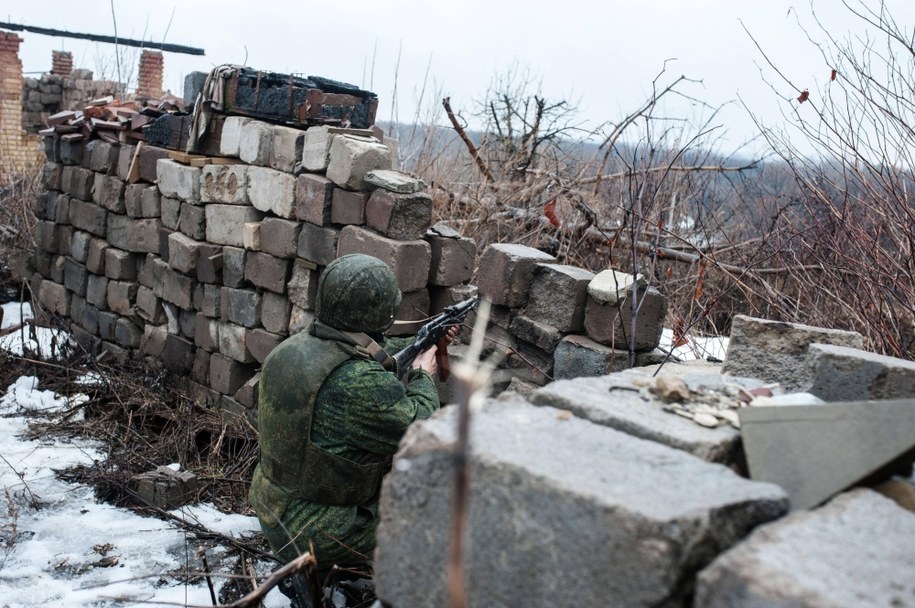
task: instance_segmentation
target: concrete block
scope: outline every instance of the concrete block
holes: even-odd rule
[[[138,348],[140,344],[143,334],[143,329],[128,318],[121,317],[116,321],[115,330],[115,340],[118,345],[127,348]]]
[[[219,323],[218,334],[218,338],[219,352],[229,358],[242,363],[251,363],[254,359],[246,346],[246,335],[247,331],[245,327],[232,323]]]
[[[52,137],[44,137],[42,141],[42,146],[44,150],[47,163],[61,163],[60,154],[60,140]]]
[[[338,244],[340,229],[321,227],[304,222],[300,227],[297,251],[298,257],[320,266],[325,266],[337,257]]]
[[[268,165],[274,169],[288,173],[292,173],[296,165],[301,162],[305,131],[273,124],[272,129],[271,144]]]
[[[259,390],[260,372],[258,372],[243,385],[235,394],[234,398],[243,405],[249,408],[257,408]]]
[[[178,199],[162,196],[160,202],[161,221],[164,226],[172,230],[179,230],[181,203]]]
[[[57,245],[60,253],[67,255],[69,255],[72,250],[72,236],[75,230],[72,226],[66,225],[57,225],[55,229]]]
[[[197,262],[196,277],[198,281],[205,283],[220,283],[222,279],[222,267],[223,259],[221,246],[213,245],[203,243],[200,248]]]
[[[260,239],[261,226],[261,222],[250,222],[243,225],[243,240],[244,248],[249,251],[260,251],[260,247],[261,237]]]
[[[61,190],[62,165],[57,163],[50,162],[45,164],[42,170],[42,183],[47,190]]]
[[[250,328],[260,325],[262,296],[251,290],[237,289],[226,287],[221,289],[221,320],[230,322]]]
[[[64,258],[64,284],[67,289],[85,298],[88,278],[88,273],[84,265],[68,256]]]
[[[486,248],[481,256],[480,267],[487,270],[478,277],[478,285],[480,292],[490,298],[494,304],[517,308],[526,304],[530,290],[536,265],[542,263],[555,263],[555,258],[534,248],[515,244],[493,244]]]
[[[219,328],[221,323],[214,319],[206,316],[202,313],[198,313],[196,318],[195,331],[195,343],[199,348],[209,352],[215,352],[219,350]]]
[[[261,223],[261,245],[260,250],[275,257],[287,259],[291,259],[296,257],[300,227],[299,222],[277,218],[266,217]]]
[[[365,207],[368,193],[350,191],[340,188],[335,188],[332,196],[331,223],[339,225],[363,225],[365,222]]]
[[[237,361],[218,353],[213,353],[210,360],[210,387],[217,392],[228,395],[234,395],[239,388],[254,375],[254,369],[249,365]]]
[[[250,252],[247,256],[245,264],[245,279],[255,286],[264,288],[278,294],[285,293],[288,280],[290,275],[291,261],[273,256],[262,252]]]
[[[244,270],[247,251],[243,249],[234,247],[223,247],[222,265],[223,285],[234,288],[241,287],[244,283]]]
[[[425,287],[428,279],[431,262],[431,248],[426,241],[398,241],[381,236],[371,231],[355,226],[347,226],[341,230],[337,248],[337,255],[341,256],[351,253],[363,253],[377,257],[391,266],[397,276],[399,288],[404,292],[414,291]]]
[[[65,256],[61,255],[56,255],[52,257],[50,279],[56,283],[64,284],[64,274]]]
[[[96,236],[105,236],[107,228],[107,217],[108,211],[101,207],[93,203],[74,198],[70,199],[69,208],[69,216],[70,224],[77,228],[88,232]]]
[[[389,169],[391,165],[391,158],[390,151],[382,144],[373,138],[348,135],[342,135],[334,137],[331,144],[326,176],[337,185],[350,190],[363,190],[367,187],[364,179],[367,172],[379,169]]]
[[[44,309],[49,313],[64,316],[69,315],[71,293],[63,285],[47,280],[41,282],[38,293],[38,299]]]
[[[588,336],[597,342],[620,349],[629,349],[633,315],[631,303],[631,291],[626,298],[614,304],[608,303],[602,304],[589,295],[585,310],[584,328]],[[639,302],[635,320],[634,350],[638,352],[650,351],[658,347],[667,310],[667,299],[654,287],[648,287],[647,290],[638,290],[637,295]]]
[[[729,344],[722,371],[736,375],[751,376],[770,382],[777,382],[789,392],[803,391],[811,385],[808,346],[815,343],[862,349],[863,337],[857,333],[761,319],[738,315],[733,318]]]
[[[406,322],[412,321],[412,323],[399,323],[393,326],[385,333],[391,336],[398,336],[415,335],[422,326],[428,319],[430,303],[429,293],[427,289],[420,289],[415,291],[403,293],[400,305],[395,313],[395,321]]]
[[[317,286],[320,274],[315,265],[298,258],[293,265],[292,274],[287,286],[289,302],[305,310],[313,310],[316,297]],[[270,330],[276,333],[281,333],[274,328]]]
[[[686,453],[579,419],[562,410],[534,407],[517,398],[488,402],[475,416],[471,431],[469,520],[468,599],[469,606],[568,606],[570,589],[577,607],[689,605],[693,572],[708,563],[718,553],[738,543],[754,527],[783,515],[788,507],[784,493],[774,485],[745,480],[721,465],[707,463]],[[449,539],[448,526],[423,526],[421,522],[446,521],[450,518],[457,408],[449,407],[411,426],[401,443],[392,471],[383,482],[374,566],[378,598],[395,606],[438,606],[447,604],[445,577],[428,577],[416,585],[419,572],[444,572]]]
[[[193,342],[187,339],[172,333],[168,333],[165,342],[165,346],[160,358],[164,362],[166,367],[176,373],[183,374],[192,369],[196,352]]]
[[[547,353],[552,354],[564,336],[558,329],[550,325],[532,319],[523,315],[516,315],[512,320],[509,328],[511,333],[518,338],[532,344]]]
[[[140,217],[147,218],[157,218],[161,216],[161,205],[159,192],[157,186],[148,186],[142,189],[140,204]]]
[[[367,226],[390,238],[401,240],[414,240],[423,238],[431,223],[432,200],[430,196],[422,193],[408,194],[401,194],[382,189],[376,189],[371,195],[366,204],[366,222]]]
[[[194,308],[208,317],[213,318],[219,317],[221,313],[221,287],[213,284],[202,284],[198,283],[194,299]]]
[[[268,166],[272,147],[273,125],[259,120],[250,120],[241,125],[238,157],[243,161],[251,165]]]
[[[60,162],[66,165],[80,165],[84,154],[85,144],[84,140],[74,140],[60,139],[59,152]]]
[[[575,332],[582,333],[584,329],[584,318],[588,292],[588,285],[594,277],[593,273],[573,266],[550,264],[540,264],[535,268],[531,287],[531,291],[525,311],[525,315],[534,320],[549,324],[563,332]]]
[[[167,158],[157,160],[157,186],[162,196],[179,199],[186,203],[197,204],[201,202],[200,195],[201,169],[182,164]]]
[[[106,252],[108,245],[106,240],[95,238],[91,238],[88,244],[85,264],[88,271],[98,275],[105,275]]]
[[[93,193],[93,201],[112,212],[121,214],[126,213],[126,207],[124,195],[125,185],[123,181],[114,176],[105,176],[101,174],[96,174],[95,177]]]
[[[102,310],[107,310],[107,291],[108,279],[102,276],[93,274],[89,274],[87,279],[86,294],[86,299],[88,303]]]
[[[237,116],[229,116],[224,120],[221,134],[219,151],[221,156],[239,157],[243,127],[253,119]]]
[[[196,349],[194,363],[190,375],[191,380],[198,383],[209,383],[209,366],[211,357],[209,352],[201,348]]]
[[[60,249],[58,239],[57,225],[53,221],[45,220],[41,220],[36,223],[35,240],[36,245],[42,250],[51,253],[57,253]]]
[[[118,149],[118,154],[116,174],[121,180],[128,180],[129,172],[136,150],[136,145],[121,144]]]
[[[110,279],[129,281],[136,281],[138,276],[137,265],[137,254],[133,254],[113,247],[108,247],[105,251],[105,276]]]
[[[285,296],[268,291],[264,291],[262,296],[261,323],[267,331],[278,335],[285,336],[288,330],[290,310],[291,308],[290,300]]]
[[[313,126],[306,131],[303,144],[302,165],[305,170],[320,173],[325,172],[328,166],[331,146],[335,137],[341,134],[350,134],[365,137],[372,137],[373,133],[369,130],[355,129],[344,129],[325,126]]]
[[[128,251],[139,253],[156,253],[159,249],[159,232],[162,227],[161,221],[157,218],[128,219],[126,229],[126,247]],[[109,220],[109,230],[111,227],[111,223]],[[109,242],[111,240],[109,231]],[[112,215],[111,217],[121,217]]]
[[[128,227],[131,220],[125,215],[110,213],[107,219],[107,225],[105,235],[106,239],[111,246],[124,250],[128,250]],[[151,253],[157,253],[159,248],[158,245],[158,233],[156,236],[156,249]]]
[[[189,310],[193,309],[193,294],[196,281],[192,278],[177,272],[169,267],[162,269],[162,288],[161,293],[156,294],[162,299],[173,304],[182,309]]]
[[[245,165],[223,165],[211,164],[203,167],[201,171],[201,201],[207,203],[214,203],[244,205],[248,205],[247,190],[248,181],[247,174],[249,168]]]
[[[248,222],[257,222],[263,220],[263,213],[249,206],[213,204],[205,205],[206,239],[211,243],[236,247],[243,247],[243,225]]]
[[[915,397],[915,362],[876,354],[853,348],[823,344],[810,344],[808,351],[808,372],[811,379],[811,386],[807,391],[827,401],[884,400]]]
[[[247,330],[246,342],[248,350],[253,358],[259,363],[263,363],[269,353],[283,341],[284,337],[259,328]]]
[[[192,276],[196,274],[197,263],[200,249],[202,243],[186,236],[179,232],[173,232],[168,237],[168,263],[171,268],[178,271]]]
[[[915,545],[899,540],[915,536],[915,515],[871,490],[861,489],[841,495],[817,510],[798,512],[778,521],[760,526],[743,542],[718,557],[697,576],[695,607],[700,608],[721,608],[733,606],[910,606],[914,592],[910,566],[915,556]]]
[[[332,182],[323,176],[305,173],[297,177],[295,193],[296,198],[295,209],[295,218],[319,226],[328,226],[331,222],[332,201],[335,188]]]
[[[96,336],[88,332],[74,323],[70,323],[70,332],[72,337],[81,348],[86,352],[92,355],[98,354],[101,344],[101,340]]]
[[[437,286],[452,286],[469,281],[473,275],[476,257],[476,245],[473,240],[461,237],[459,233],[444,226],[435,226],[427,232],[424,238],[430,244],[431,252],[431,262],[429,284]]]
[[[166,326],[146,324],[144,328],[143,338],[141,338],[140,351],[142,354],[159,359],[165,351],[168,334]]]
[[[305,310],[297,306],[292,306],[290,314],[289,331],[289,335],[293,335],[308,328],[314,320],[314,313],[311,311]]]
[[[251,166],[248,170],[248,199],[255,209],[264,212],[270,212],[282,218],[293,218],[295,204],[295,190],[296,178],[292,175],[268,168]]]
[[[137,283],[128,281],[112,281],[108,281],[107,303],[108,309],[120,315],[129,316],[134,314],[137,293],[139,286]]]
[[[80,167],[66,167],[62,172],[62,184],[66,193],[78,199],[85,201],[91,201],[92,197],[95,178],[95,174],[88,169]],[[69,180],[66,179],[69,172]]]
[[[163,510],[172,510],[196,501],[196,496],[198,487],[197,478],[194,474],[186,471],[176,471],[166,466],[160,466],[156,470],[134,476],[130,480],[129,485],[138,498],[143,502]]]
[[[403,194],[411,194],[420,192],[426,189],[426,185],[423,181],[408,174],[399,171],[388,169],[379,169],[367,173],[365,177],[366,184],[383,189],[391,192]]]
[[[89,141],[86,145],[85,151],[89,156],[89,168],[93,171],[108,175],[112,175],[116,174],[119,150],[118,146],[98,139]]]
[[[74,293],[71,297],[71,308],[69,314],[72,321],[90,334],[94,335],[98,335],[98,324],[97,309],[87,303],[85,299]]]
[[[142,193],[149,185],[142,183],[137,183],[126,185],[123,192],[124,210],[120,212],[126,213],[129,218],[136,218],[143,217],[141,208],[142,202]]]
[[[180,207],[178,228],[181,232],[192,239],[201,240],[206,239],[207,221],[207,207],[190,204],[181,202]]]
[[[103,340],[113,342],[115,338],[115,332],[117,320],[121,318],[118,314],[105,311],[98,311],[98,336]]]
[[[196,322],[197,312],[193,310],[178,310],[178,321],[180,334],[189,339],[194,340],[196,331]]]
[[[138,155],[138,160],[140,179],[145,182],[152,183],[157,183],[157,164],[159,160],[168,159],[168,149],[156,147],[144,144],[140,148]]]
[[[166,319],[165,313],[161,301],[152,290],[142,285],[138,287],[136,299],[136,309],[139,316],[149,323],[158,325],[164,323]]]

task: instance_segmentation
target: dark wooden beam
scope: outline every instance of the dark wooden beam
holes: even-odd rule
[[[33,26],[0,22],[0,29],[29,32],[49,36],[81,39],[98,42],[115,44],[185,54],[202,56],[206,54],[203,49],[173,44],[138,40],[102,35],[79,33]]]

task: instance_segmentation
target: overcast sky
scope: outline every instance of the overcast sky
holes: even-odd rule
[[[828,83],[830,68],[808,41],[797,21],[813,28],[808,0],[569,0],[546,2],[507,0],[464,0],[456,3],[400,0],[349,0],[342,2],[251,0],[190,1],[81,0],[77,4],[60,0],[4,1],[3,20],[77,32],[113,35],[112,3],[119,35],[205,48],[206,57],[165,53],[165,87],[180,95],[186,73],[232,62],[275,72],[326,76],[372,89],[380,96],[379,120],[411,121],[428,66],[427,102],[449,95],[456,110],[469,112],[496,76],[516,67],[531,72],[549,99],[573,99],[590,126],[620,118],[650,94],[651,81],[669,58],[668,73],[703,80],[684,91],[716,107],[741,98],[766,124],[780,121],[779,97],[794,98],[798,92],[780,83],[774,93],[759,74],[765,62],[741,22],[782,70],[812,92]],[[110,76],[116,72],[113,45],[24,33],[21,54],[24,71],[48,71],[53,49],[71,50],[76,65]],[[838,0],[814,0],[813,7],[830,32],[839,37],[862,29]],[[737,102],[715,119],[728,134],[723,147],[735,147],[756,133],[747,113]],[[910,29],[915,22],[915,1],[885,0],[897,21]],[[701,111],[685,102],[673,111],[685,116],[701,116]],[[128,54],[134,79],[136,55]],[[397,86],[397,105],[392,104],[395,81]]]

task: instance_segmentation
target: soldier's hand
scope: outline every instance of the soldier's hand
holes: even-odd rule
[[[426,371],[431,375],[434,375],[437,371],[438,367],[435,355],[438,347],[434,346],[416,356],[413,363],[412,368],[416,369],[420,368]]]

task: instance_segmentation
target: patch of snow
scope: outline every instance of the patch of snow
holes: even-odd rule
[[[27,325],[0,338],[0,349],[5,350],[15,355],[24,356],[29,353],[38,353],[44,358],[52,359],[63,353],[68,347],[69,334],[65,331],[31,325]],[[32,310],[30,304],[13,302],[1,305],[4,312],[2,326],[0,330],[15,327],[33,318]]]
[[[729,337],[711,337],[687,335],[685,344],[672,349],[673,355],[684,361],[713,358],[720,361],[724,360],[729,341]],[[663,328],[659,347],[667,351],[671,350],[673,342],[673,329]]]

